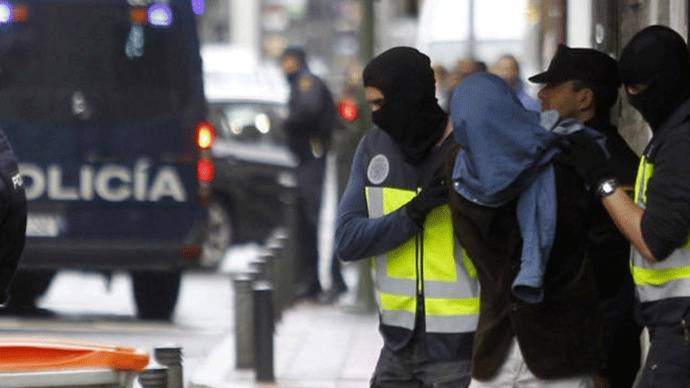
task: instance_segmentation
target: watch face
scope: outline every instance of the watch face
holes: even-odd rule
[[[614,191],[614,187],[612,183],[610,182],[604,182],[602,186],[602,191],[607,194],[608,194]]]
[[[611,180],[607,180],[607,181],[602,182],[599,188],[599,195],[606,196],[613,193],[615,191],[617,186],[615,181]]]

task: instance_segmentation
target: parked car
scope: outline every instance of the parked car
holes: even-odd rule
[[[212,148],[212,156],[215,166],[215,177],[212,183],[212,196],[209,205],[209,226],[204,251],[204,262],[211,264],[217,263],[231,244],[252,241],[261,242],[281,221],[282,215],[280,194],[284,187],[294,185],[295,179],[293,170],[297,163],[287,147],[282,125],[287,113],[288,87],[276,65],[262,64],[247,51],[232,46],[207,46],[202,48],[205,90],[208,107],[208,121],[215,129],[216,138]]]

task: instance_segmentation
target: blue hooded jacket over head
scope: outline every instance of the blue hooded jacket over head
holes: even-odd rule
[[[453,94],[450,107],[455,139],[461,148],[455,161],[452,177],[455,191],[466,199],[483,206],[499,207],[517,198],[517,215],[523,242],[520,270],[513,284],[513,294],[528,303],[540,303],[543,299],[543,277],[555,235],[557,206],[554,170],[552,164],[554,158],[560,151],[559,146],[564,140],[563,136],[585,128],[573,119],[561,119],[556,111],[548,111],[541,114],[525,109],[511,88],[501,78],[488,74],[475,74],[463,81]],[[594,130],[586,129],[593,136],[604,138]]]

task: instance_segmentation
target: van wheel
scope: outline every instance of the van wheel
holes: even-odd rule
[[[15,275],[14,279],[9,291],[10,295],[10,299],[7,305],[6,310],[20,314],[23,312],[28,312],[35,310],[37,299],[43,295],[48,289],[53,279],[56,274],[55,270],[20,269]]]
[[[177,271],[137,271],[131,273],[134,297],[137,309],[137,315],[140,319],[153,320],[163,320],[170,321],[173,315],[179,294],[181,279],[181,272]]]
[[[206,267],[215,267],[219,265],[232,242],[233,236],[232,220],[229,209],[220,199],[216,198],[209,203],[208,208],[208,219],[206,236],[203,244],[202,265]]]

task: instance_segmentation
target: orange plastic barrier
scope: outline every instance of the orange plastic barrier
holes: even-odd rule
[[[103,368],[115,370],[141,371],[148,365],[149,355],[145,352],[134,348],[124,347],[114,347],[105,345],[57,340],[0,338],[0,372],[38,371],[68,369]]]

